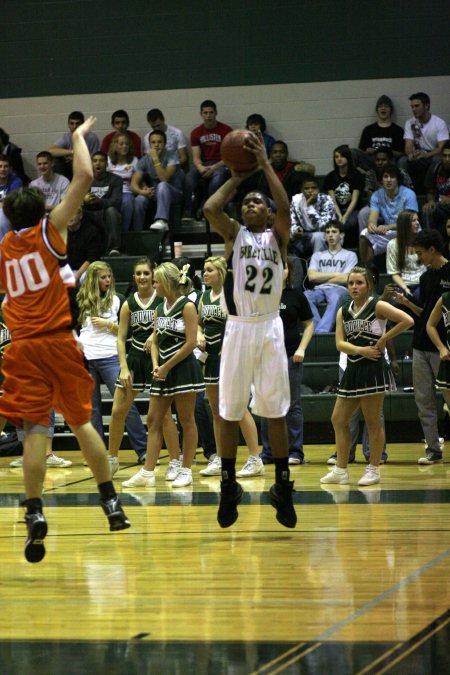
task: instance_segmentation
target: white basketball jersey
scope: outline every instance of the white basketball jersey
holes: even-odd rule
[[[276,236],[271,229],[256,233],[252,232],[242,225],[234,242],[231,260],[232,271],[228,271],[224,287],[224,301],[227,313],[239,316],[256,316],[278,312],[282,290],[283,278],[283,261]]]

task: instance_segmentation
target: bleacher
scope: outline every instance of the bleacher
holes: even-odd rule
[[[169,233],[151,230],[127,233],[124,237],[122,255],[104,258],[112,266],[118,292],[125,294],[132,279],[133,265],[139,257],[148,256],[158,261],[167,260],[174,256],[174,242],[182,242],[182,251],[194,264],[197,272],[201,273],[205,256],[223,254],[223,241],[217,234],[211,231],[208,223],[204,221],[194,221],[188,225],[181,224],[181,210],[176,206],[171,212]],[[330,420],[335,401],[335,390],[338,380],[338,353],[336,349],[334,333],[314,335],[308,348],[304,364],[302,402],[304,422],[304,443],[334,443],[334,434]],[[395,340],[395,348],[400,369],[400,374],[397,382],[398,392],[386,395],[384,406],[388,442],[417,441],[422,434],[412,390],[412,331],[399,335]],[[61,418],[57,418],[58,448],[76,448],[73,437]],[[102,386],[102,399],[104,426],[107,434],[111,410],[112,399],[106,388]],[[148,406],[148,395],[138,395],[136,402],[144,421]],[[379,293],[392,278],[382,270],[379,277],[378,288]],[[122,447],[130,447],[125,435]],[[442,406],[438,406],[443,419]]]

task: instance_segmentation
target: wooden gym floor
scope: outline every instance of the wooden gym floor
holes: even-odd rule
[[[23,556],[25,529],[18,503],[22,496],[22,470],[9,468],[10,458],[0,458],[0,504],[1,508],[0,675],[107,674],[148,675],[340,674],[391,673],[422,675],[450,672],[450,463],[423,467],[416,464],[424,449],[422,444],[389,445],[389,462],[382,470],[382,485],[359,490],[356,484],[365,467],[361,461],[350,466],[351,486],[321,487],[319,483],[333,446],[306,446],[307,464],[291,468],[297,491],[295,497],[299,523],[294,531],[278,525],[267,497],[275,473],[268,465],[264,476],[240,480],[246,492],[236,525],[222,531],[216,523],[219,477],[203,478],[197,473],[206,463],[198,452],[193,489],[175,490],[163,480],[168,457],[162,456],[155,489],[122,490],[120,483],[135,472],[134,452],[124,451],[115,481],[133,527],[112,535],[99,506],[94,481],[79,452],[58,453],[74,461],[69,469],[48,469],[44,496],[49,527],[46,558],[40,564],[28,565]],[[245,460],[245,449],[241,447],[238,464]]]

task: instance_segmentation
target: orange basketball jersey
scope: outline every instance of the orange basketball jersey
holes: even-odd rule
[[[33,338],[46,333],[68,329],[74,325],[68,289],[75,288],[75,278],[67,262],[66,246],[59,233],[50,221],[45,216],[36,226],[8,233],[0,245],[0,282],[7,295],[3,307],[3,315],[14,341],[26,338]]]

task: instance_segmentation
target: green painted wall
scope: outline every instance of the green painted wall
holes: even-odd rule
[[[158,0],[2,0],[2,74],[0,88],[0,98],[104,92],[303,82],[445,75],[449,72],[449,49],[450,3],[446,0],[309,0]]]

